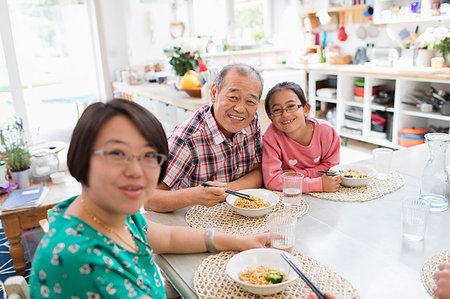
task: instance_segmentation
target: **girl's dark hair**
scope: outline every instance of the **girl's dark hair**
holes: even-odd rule
[[[88,106],[78,121],[73,132],[68,152],[67,163],[70,174],[82,184],[88,187],[88,175],[90,168],[90,159],[94,143],[100,130],[107,121],[113,117],[118,115],[122,115],[128,118],[136,127],[148,142],[149,145],[155,147],[158,152],[167,156],[168,152],[168,146],[166,136],[161,124],[155,116],[145,108],[131,101],[123,99],[113,99],[106,103],[98,102]],[[168,163],[166,159],[161,168],[159,179],[159,184],[165,176]]]
[[[288,81],[284,81],[284,82],[279,83],[272,87],[267,94],[265,100],[265,110],[268,116],[270,116],[270,103],[271,99],[276,92],[281,91],[285,89],[288,89],[292,91],[296,94],[302,105],[304,105],[308,104],[308,102],[301,87],[296,83]]]

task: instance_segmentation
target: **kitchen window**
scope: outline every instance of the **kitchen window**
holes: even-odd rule
[[[196,36],[205,36],[213,40],[216,45],[225,44],[231,44],[236,45],[242,48],[251,47],[255,47],[258,42],[263,39],[272,39],[272,12],[273,0],[218,0],[214,1],[206,0],[193,0],[193,15],[194,31]],[[222,13],[212,14],[211,11],[217,11]]]
[[[0,0],[6,9],[0,9],[0,18],[8,19],[8,30],[1,30],[2,41],[8,40],[9,48],[0,53],[0,85],[5,85],[5,77],[21,83],[12,88],[12,99],[14,103],[15,115],[23,119],[27,125],[31,143],[38,143],[47,141],[58,140],[68,141],[74,126],[83,109],[88,103],[100,100],[101,91],[99,77],[100,70],[96,57],[91,18],[93,7],[91,0],[83,1],[66,0],[60,1],[52,0],[46,1],[24,0]],[[1,59],[3,52],[10,65],[6,76]],[[0,110],[3,110],[4,102],[0,100]]]

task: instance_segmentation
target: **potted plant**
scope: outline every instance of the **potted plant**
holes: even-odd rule
[[[30,187],[31,181],[31,175],[30,166],[31,162],[30,157],[30,153],[28,149],[23,128],[23,120],[16,120],[12,123],[7,125],[3,131],[2,129],[2,135],[5,146],[4,156],[14,182],[19,185],[19,188],[26,188]]]
[[[450,50],[450,29],[445,27],[429,27],[415,40],[420,48],[425,48],[429,51],[433,51],[435,48],[439,51],[442,56],[444,60],[444,64],[449,64],[448,57]]]
[[[165,46],[164,51],[166,56],[171,57],[169,62],[172,66],[177,76],[184,76],[186,72],[190,70],[199,71],[199,63],[203,66],[200,54],[205,51],[207,40],[200,38],[194,38],[196,39],[182,40],[174,40]]]

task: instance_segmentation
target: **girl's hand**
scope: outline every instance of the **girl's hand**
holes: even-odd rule
[[[296,171],[292,169],[283,169],[283,173],[292,172],[292,173],[296,173]]]
[[[324,174],[323,176],[322,174],[322,188],[323,192],[335,192],[339,189],[341,181],[342,181],[342,176],[328,176]]]

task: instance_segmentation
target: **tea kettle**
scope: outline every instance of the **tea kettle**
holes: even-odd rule
[[[364,64],[364,63],[369,61],[368,57],[367,56],[367,51],[366,47],[358,47],[355,54],[355,58],[354,60],[356,64]]]

